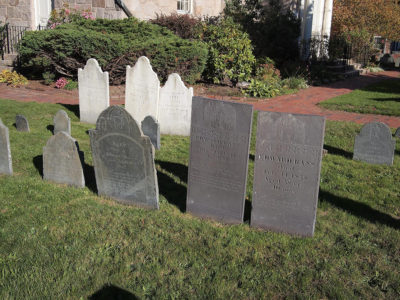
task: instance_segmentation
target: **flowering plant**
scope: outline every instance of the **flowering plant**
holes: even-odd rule
[[[68,83],[68,80],[63,77],[59,78],[56,82],[55,87],[59,89],[61,89],[65,87]]]
[[[74,21],[78,20],[82,18],[87,19],[94,20],[95,18],[90,10],[87,10],[81,11],[76,8],[72,9],[70,9],[68,4],[64,4],[63,8],[59,10],[52,10],[50,18],[48,22],[48,26],[51,30],[52,29],[56,28],[58,25],[66,23],[70,23]]]

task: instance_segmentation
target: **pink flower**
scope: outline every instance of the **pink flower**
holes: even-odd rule
[[[70,10],[69,9],[65,9],[66,16],[67,15],[71,14],[70,13]]]
[[[68,83],[68,80],[63,77],[59,78],[56,82],[56,85],[55,83],[56,88],[61,89],[65,87]]]

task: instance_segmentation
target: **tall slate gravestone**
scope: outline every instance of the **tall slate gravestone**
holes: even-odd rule
[[[149,138],[143,135],[137,123],[124,108],[117,106],[112,106],[101,113],[96,124],[96,129],[90,131],[91,146],[98,193],[113,198],[122,203],[127,204],[133,204],[146,207],[158,209],[158,186],[154,158],[154,149]]]
[[[226,223],[239,223],[243,221],[250,138],[253,109],[251,105],[231,102],[221,101],[198,97],[193,97],[191,122],[190,147],[190,156],[188,178],[187,210],[193,214],[203,217],[210,217]]]
[[[9,132],[8,128],[4,125],[1,119],[0,120],[0,174],[12,175],[13,174],[11,154],[9,136]]]
[[[80,121],[88,123],[95,124],[100,113],[110,105],[109,96],[109,77],[108,72],[103,72],[96,59],[91,58],[87,62],[84,69],[78,68],[79,99]]]
[[[160,149],[161,144],[160,141],[160,126],[158,122],[151,116],[147,116],[141,123],[141,127],[143,134],[149,137],[153,145],[157,150]]]
[[[372,122],[364,125],[361,129],[360,134],[356,136],[354,148],[353,159],[373,164],[384,164],[391,165],[393,164],[395,145],[395,141],[392,137],[392,134],[389,127],[385,124],[380,122]]]
[[[397,138],[400,138],[400,127],[398,128],[397,129],[394,136]]]
[[[167,134],[189,136],[190,132],[191,112],[192,106],[193,88],[186,88],[186,87],[178,74],[174,73],[169,76],[165,86],[160,89],[160,96],[158,112],[158,120],[161,125],[161,134]]]
[[[79,148],[75,139],[65,132],[61,131],[54,135],[48,140],[46,145],[43,149],[43,179],[58,183],[70,185],[78,187],[85,187],[85,181],[83,172],[82,161],[79,152]]]
[[[17,131],[24,132],[30,132],[29,123],[25,116],[21,115],[16,115],[16,127]]]
[[[58,133],[59,132],[64,132],[70,135],[71,135],[71,123],[67,113],[63,110],[59,110],[56,114],[53,119],[54,127],[54,135]]]
[[[156,73],[152,69],[150,62],[147,57],[142,56],[138,60],[133,68],[127,65],[126,74],[125,105],[126,109],[136,121],[140,124],[145,117],[149,115],[157,117],[157,114],[159,98],[160,83]]]
[[[305,236],[312,236],[314,232],[319,188],[321,161],[323,149],[325,118],[320,116],[291,114],[272,112],[259,112],[258,116],[254,179],[251,221],[251,226]]]

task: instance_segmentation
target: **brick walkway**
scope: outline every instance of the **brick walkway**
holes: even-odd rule
[[[394,71],[387,71],[378,73],[365,75],[319,87],[313,87],[300,91],[296,94],[280,96],[270,99],[259,99],[257,100],[245,98],[217,96],[208,95],[208,97],[217,99],[232,100],[249,103],[253,105],[256,110],[260,110],[308,114],[313,114],[326,116],[328,120],[351,121],[362,124],[369,122],[378,121],[386,123],[389,127],[400,128],[400,117],[393,117],[378,115],[362,114],[328,110],[315,105],[318,103],[327,99],[348,93],[355,89],[361,88],[373,83],[386,79],[399,78],[400,72]],[[31,101],[68,104],[78,104],[78,95],[77,91],[70,91],[62,90],[46,87],[34,89],[23,88],[13,88],[0,83],[0,98],[9,99],[27,102]],[[111,91],[111,105],[124,104],[124,94],[123,90],[118,88]]]

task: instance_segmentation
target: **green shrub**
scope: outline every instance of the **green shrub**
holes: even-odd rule
[[[298,76],[300,77],[290,77],[283,80],[282,81],[282,85],[290,89],[304,89],[308,87],[307,81],[305,78]]]
[[[269,98],[274,97],[281,94],[282,92],[282,88],[280,84],[280,79],[276,78],[278,79],[267,81],[266,81],[258,79],[252,79],[250,80],[250,84],[247,89],[242,90],[245,95],[252,97],[262,97]]]
[[[205,66],[207,57],[207,47],[203,42],[185,40],[178,37],[166,28],[140,21],[134,18],[129,18],[124,20],[86,19],[79,19],[71,23],[59,25],[54,29],[50,30],[29,32],[24,36],[19,45],[19,50],[22,70],[31,76],[40,75],[47,72],[76,79],[78,68],[83,68],[88,58],[96,58],[103,70],[109,72],[111,84],[119,84],[125,81],[126,64],[133,65],[140,56],[144,55],[149,58],[154,70],[164,82],[169,74],[175,72],[180,74],[183,80],[191,83],[200,78]]]
[[[73,80],[68,80],[68,82],[64,87],[64,89],[69,90],[73,90],[78,89],[78,82]]]
[[[250,79],[253,67],[255,63],[255,58],[252,52],[251,42],[247,34],[241,30],[241,26],[233,22],[232,18],[219,18],[210,22],[204,22],[201,36],[203,41],[207,43],[209,50],[209,54],[206,69],[204,74],[206,79],[213,81],[215,83],[227,82],[228,80],[234,83],[241,81]]]

